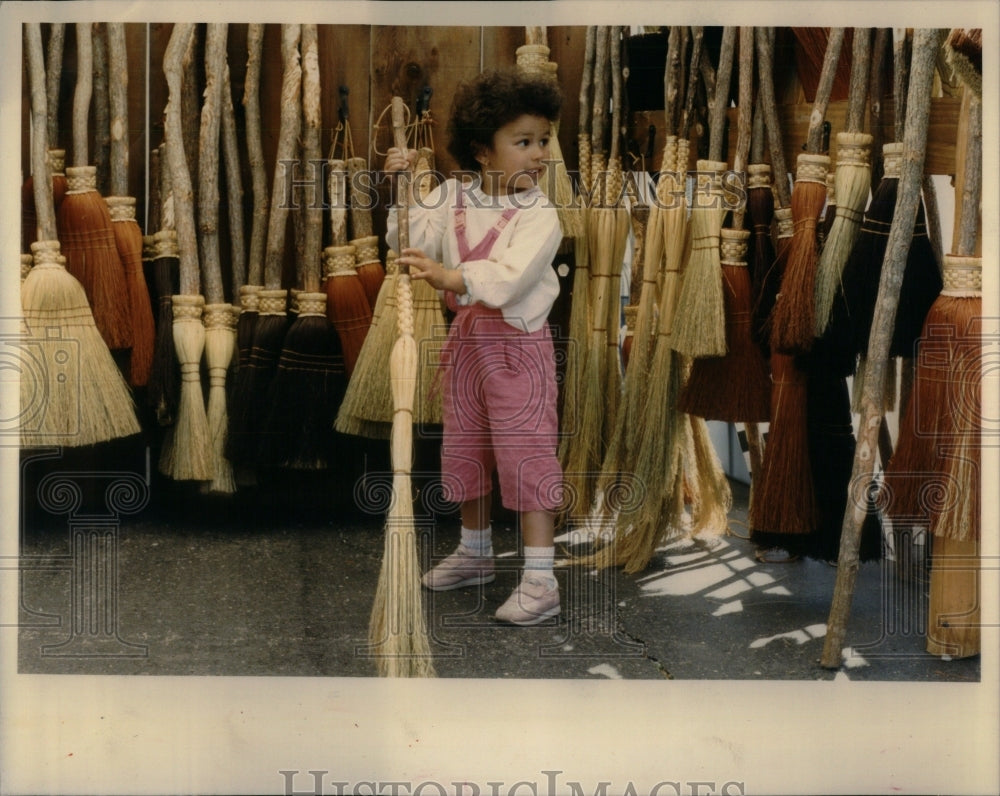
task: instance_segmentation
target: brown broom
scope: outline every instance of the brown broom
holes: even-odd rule
[[[906,150],[902,165],[898,198],[881,275],[880,288],[868,349],[869,359],[863,391],[858,441],[850,483],[868,485],[872,479],[879,430],[883,413],[884,382],[900,287],[920,202],[920,187],[925,160],[931,87],[933,82],[937,54],[944,32],[934,29],[915,29],[913,40],[913,54],[906,108],[903,142]],[[821,665],[829,669],[841,666],[846,626],[858,570],[858,551],[866,506],[864,501],[849,501],[842,525],[836,582],[828,620]]]
[[[263,254],[263,287],[258,293],[258,315],[254,323],[253,338],[246,367],[241,367],[232,398],[233,412],[226,449],[226,456],[236,464],[252,464],[256,462],[260,445],[259,435],[268,412],[268,391],[276,373],[288,322],[286,310],[288,294],[282,287],[283,260],[290,207],[283,201],[284,181],[283,165],[295,160],[301,123],[301,69],[299,48],[301,35],[301,25],[283,24],[281,28],[282,76],[279,134]],[[253,278],[253,247],[247,279]]]
[[[354,246],[337,247],[331,246],[324,250],[325,296],[326,316],[333,325],[340,340],[345,370],[349,378],[352,375],[372,323],[372,309],[363,283],[355,266]]]
[[[223,76],[225,67],[228,26],[224,23],[209,23],[206,30],[205,61],[206,81],[199,139],[198,210],[199,250],[205,301],[203,318],[204,330],[204,356],[209,382],[207,417],[211,441],[212,479],[205,487],[207,491],[228,494],[235,492],[236,486],[232,465],[225,455],[225,447],[228,431],[227,376],[235,348],[235,317],[230,304],[226,302],[220,258],[219,223],[219,171],[220,135],[224,88]]]
[[[125,273],[117,251],[110,215],[106,204],[96,188],[96,167],[88,164],[88,121],[93,77],[91,23],[77,23],[77,83],[74,95],[73,116],[73,166],[67,167],[67,192],[57,214],[57,229],[68,271],[80,281],[86,291],[94,313],[94,320],[112,351],[127,349],[132,345],[132,326]]]
[[[152,409],[160,426],[171,426],[175,421],[180,394],[180,377],[172,331],[173,314],[171,297],[179,292],[179,254],[176,229],[163,229],[152,235],[154,251],[152,255],[153,281],[157,304],[156,331],[154,357],[148,385],[147,402]]]
[[[129,143],[127,139],[129,131],[127,100],[128,76],[124,23],[109,22],[106,26],[110,69],[109,103],[111,116],[110,129],[110,190],[112,195],[106,198],[118,253],[125,270],[128,292],[128,306],[131,312],[132,342],[128,376],[129,383],[134,387],[147,386],[152,366],[155,343],[155,327],[149,291],[143,269],[142,246],[142,233],[135,216],[136,200],[128,192]]]
[[[202,322],[205,300],[201,292],[201,285],[192,183],[184,151],[181,114],[181,82],[195,25],[176,23],[164,56],[164,73],[169,87],[164,126],[167,159],[170,171],[174,214],[179,252],[179,293],[171,297],[173,321],[172,330],[176,355],[181,368],[181,391],[176,420],[164,440],[159,462],[160,472],[175,480],[209,481],[214,475],[212,441],[202,389],[200,365],[205,346],[205,329]]]
[[[409,274],[404,267],[396,279],[398,336],[389,359],[394,409],[391,443],[391,462],[393,470],[393,497],[386,520],[384,554],[369,625],[369,641],[374,652],[379,676],[435,676],[423,615],[412,501],[411,463],[413,454],[412,435],[418,352],[413,332]],[[399,248],[408,248],[409,173],[400,172],[398,211]],[[392,98],[392,116],[395,145],[405,153],[407,147],[403,100],[397,96]]]
[[[45,335],[55,350],[41,382],[30,373],[21,373],[20,386],[21,405],[20,442],[25,448],[56,445],[71,447],[91,445],[141,432],[130,391],[97,329],[82,285],[66,271],[56,235],[56,217],[46,156],[47,105],[41,31],[39,23],[25,23],[24,30],[31,94],[33,188],[40,240],[32,245],[34,263],[21,285],[21,305],[25,330],[36,337]]]
[[[808,352],[812,346],[815,327],[815,285],[817,261],[817,223],[826,198],[826,177],[829,167],[829,157],[821,152],[824,121],[845,32],[843,28],[831,28],[829,34],[825,58],[811,113],[805,153],[799,155],[796,167],[796,178],[791,201],[792,215],[795,228],[780,286],[780,295],[772,312],[770,344],[773,350],[794,354]]]
[[[721,178],[728,165],[722,158],[724,135],[725,113],[729,102],[729,90],[737,31],[735,27],[727,26],[723,32],[709,131],[709,158],[697,161],[697,183],[694,189],[691,213],[691,254],[686,264],[678,302],[676,327],[673,334],[673,343],[677,351],[690,357],[723,356],[726,352],[724,301],[722,275],[719,259],[719,235],[724,214]]]
[[[818,260],[815,280],[815,336],[820,337],[825,331],[844,267],[859,234],[871,183],[869,159],[872,136],[861,131],[867,97],[866,93],[871,61],[871,29],[856,28],[853,33],[851,76],[846,130],[837,134],[837,157],[835,182],[836,210]]]

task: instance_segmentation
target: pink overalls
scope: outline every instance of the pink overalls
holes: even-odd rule
[[[556,378],[553,344],[547,324],[531,334],[505,322],[501,310],[475,303],[461,307],[451,291],[444,294],[449,307],[456,313],[441,358],[444,379],[443,406],[442,483],[446,499],[460,503],[490,493],[492,472],[496,468],[504,507],[515,511],[558,510],[562,501],[562,471],[556,456],[558,427]],[[465,211],[459,190],[455,226],[461,262],[487,258],[500,233],[518,209],[508,208],[498,222],[474,248],[470,248],[465,233]]]

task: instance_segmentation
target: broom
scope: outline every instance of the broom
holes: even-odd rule
[[[205,329],[202,323],[205,301],[201,290],[192,183],[184,151],[180,102],[182,76],[190,42],[194,34],[194,24],[178,24],[174,26],[164,57],[164,71],[169,91],[164,126],[167,159],[169,164],[180,265],[179,293],[171,297],[173,317],[172,331],[176,355],[181,368],[181,391],[175,423],[164,440],[159,463],[160,472],[176,480],[209,481],[214,474],[211,430],[208,423],[200,375],[200,364],[205,345]]]
[[[171,297],[179,292],[179,254],[176,229],[162,229],[153,235],[153,254],[152,258],[153,280],[157,303],[157,312],[154,357],[148,385],[147,400],[155,415],[160,426],[171,426],[175,421],[180,394],[179,373],[172,331],[173,314]]]
[[[815,327],[815,287],[817,260],[816,226],[826,198],[825,182],[830,158],[821,153],[824,117],[829,100],[845,32],[843,28],[831,28],[829,34],[827,48],[811,114],[805,152],[797,157],[796,178],[791,200],[792,215],[795,228],[780,286],[780,295],[772,312],[770,345],[773,349],[792,354],[808,352],[812,346]]]
[[[127,137],[129,131],[127,102],[128,72],[124,24],[109,22],[107,28],[110,82],[109,99],[111,117],[110,130],[110,190],[112,195],[106,198],[119,257],[125,269],[128,292],[128,306],[131,312],[132,342],[128,379],[133,387],[146,386],[149,380],[155,345],[155,327],[149,291],[143,270],[142,233],[135,216],[136,199],[129,195],[128,182],[129,148]]]
[[[560,415],[560,440],[558,457],[565,473],[571,469],[570,457],[577,455],[578,407],[584,384],[581,378],[586,352],[586,341],[590,326],[590,307],[589,288],[590,272],[586,230],[589,226],[589,202],[582,202],[580,210],[581,232],[574,237],[574,266],[569,316],[568,341]],[[590,139],[586,131],[589,127],[591,92],[596,54],[596,27],[590,25],[586,30],[584,59],[579,97],[578,168],[580,194],[590,196]]]
[[[225,455],[225,447],[228,430],[227,376],[235,348],[235,318],[230,304],[225,301],[219,245],[219,163],[221,118],[223,113],[224,75],[228,26],[224,23],[207,24],[205,52],[205,70],[206,80],[199,138],[198,238],[205,302],[203,318],[204,328],[204,355],[209,381],[207,416],[211,442],[212,480],[206,487],[207,491],[228,494],[235,492],[236,486],[232,465]]]
[[[732,422],[762,422],[768,420],[770,381],[766,363],[760,350],[753,341],[750,328],[751,282],[746,259],[749,246],[750,231],[742,229],[745,211],[738,209],[733,212],[732,227],[720,229],[720,259],[726,325],[726,354],[719,357],[703,357],[695,359],[679,403],[682,411],[702,418]],[[735,173],[745,173],[750,146],[753,85],[753,29],[740,28],[738,137],[734,163]]]
[[[386,520],[384,555],[369,625],[369,641],[375,651],[379,676],[434,676],[434,671],[423,617],[412,503],[412,487],[410,471],[413,452],[412,437],[414,400],[417,374],[417,347],[413,332],[409,275],[404,267],[396,278],[398,336],[389,359],[394,408],[391,443],[391,461],[393,469],[393,497]],[[409,173],[400,172],[398,208],[399,246],[401,250],[409,247],[408,230]],[[406,143],[403,101],[398,97],[392,97],[392,117],[395,145],[405,153]]]
[[[289,207],[283,200],[284,185],[283,164],[295,160],[301,123],[301,70],[299,49],[301,25],[283,24],[281,28],[282,75],[281,98],[281,114],[278,143],[263,253],[263,288],[258,291],[258,315],[254,323],[252,343],[246,367],[241,367],[232,398],[234,410],[226,450],[227,457],[235,463],[251,464],[256,461],[260,445],[259,436],[269,408],[268,391],[276,373],[288,322],[286,313],[287,293],[281,286]],[[248,279],[254,279],[254,241],[252,237]],[[257,204],[255,200],[255,224]]]
[[[52,196],[52,184],[46,160],[47,104],[40,24],[27,22],[24,27],[31,94],[33,188],[40,240],[32,245],[33,265],[21,285],[21,305],[26,331],[37,336],[44,334],[55,350],[41,382],[26,372],[20,378],[20,443],[26,448],[56,445],[72,447],[91,445],[141,432],[130,391],[97,329],[82,286],[65,268],[56,234],[56,217]]]
[[[843,269],[859,234],[871,182],[869,158],[872,136],[861,131],[871,59],[871,30],[857,27],[853,34],[852,60],[846,131],[837,134],[837,159],[834,191],[837,203],[836,211],[818,260],[815,287],[815,335],[820,338],[826,328]]]
[[[95,322],[111,350],[129,349],[132,344],[132,327],[125,273],[117,251],[110,215],[106,204],[96,189],[96,167],[88,164],[88,116],[92,91],[92,40],[90,23],[78,23],[76,27],[78,73],[73,106],[73,166],[66,167],[67,191],[57,215],[57,229],[68,271],[76,277],[84,287],[93,310]]]
[[[864,386],[858,441],[851,480],[854,484],[869,484],[872,476],[878,433],[883,412],[882,399],[895,313],[906,260],[920,201],[919,190],[925,159],[931,86],[933,82],[937,52],[942,39],[942,32],[934,29],[916,29],[914,33],[912,65],[908,90],[903,141],[906,153],[902,165],[898,203],[889,235],[870,341],[868,346],[869,360]],[[858,554],[864,507],[861,502],[848,505],[842,525],[837,574],[821,661],[822,666],[833,669],[840,666],[851,600],[858,570]]]
[[[722,158],[725,114],[729,101],[729,90],[737,31],[735,27],[727,26],[723,32],[709,131],[709,158],[697,161],[698,176],[691,213],[691,254],[684,268],[684,276],[678,301],[677,327],[673,335],[675,350],[690,357],[723,356],[726,352],[724,301],[722,275],[719,258],[719,235],[724,214],[721,178],[728,165]]]
[[[340,404],[346,385],[344,361],[335,330],[328,319],[328,293],[320,291],[320,259],[322,243],[323,211],[321,202],[303,200],[303,244],[299,252],[302,290],[297,294],[298,314],[286,332],[276,372],[269,388],[268,411],[264,424],[258,459],[261,463],[297,469],[323,469],[331,464],[334,453],[331,439],[336,407]],[[302,152],[304,161],[313,164],[322,163],[320,140],[321,118],[317,25],[305,24],[302,28],[302,115],[303,119]],[[368,305],[362,296],[363,307]]]

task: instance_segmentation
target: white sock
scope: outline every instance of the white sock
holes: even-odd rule
[[[461,529],[461,544],[473,554],[482,557],[491,557],[493,554],[492,539],[492,530],[491,525],[484,529],[478,530],[469,529],[463,526]]]
[[[524,570],[521,578],[533,577],[545,579],[551,582],[555,581],[553,570],[554,560],[554,546],[544,547],[538,547],[524,546]]]

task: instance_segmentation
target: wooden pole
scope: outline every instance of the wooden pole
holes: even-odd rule
[[[937,55],[945,31],[936,29],[919,29],[914,32],[913,51],[903,141],[905,147],[896,210],[890,230],[868,350],[868,362],[861,403],[861,416],[851,484],[868,484],[873,474],[879,430],[883,417],[883,395],[891,341],[902,278],[920,204],[920,187],[926,154],[930,98]],[[861,499],[850,500],[843,521],[836,582],[828,620],[821,665],[826,668],[840,668],[843,643],[859,566],[858,556],[862,526],[866,512],[866,502]]]

